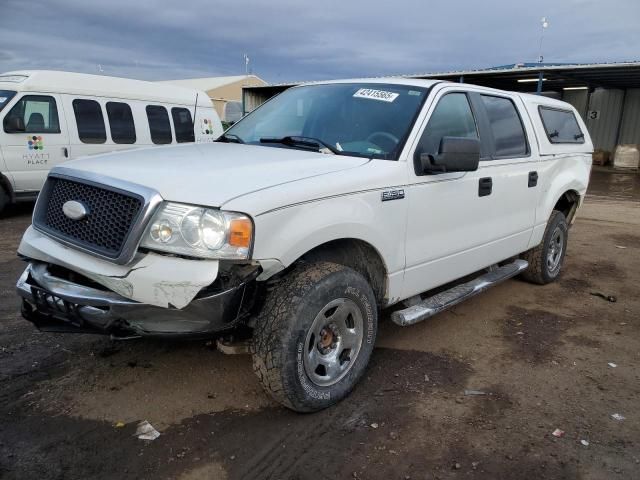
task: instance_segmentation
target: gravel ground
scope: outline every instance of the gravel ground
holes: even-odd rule
[[[204,342],[111,341],[101,336],[41,334],[20,317],[13,285],[25,265],[14,256],[20,236],[29,223],[31,204],[11,209],[0,222],[0,479],[86,479],[234,479],[238,478],[315,479],[517,479],[564,478],[569,479],[640,478],[640,184],[638,175],[595,172],[587,201],[572,229],[564,273],[558,282],[540,288],[515,278],[422,324],[401,329],[384,317],[368,375],[345,402],[318,414],[302,415],[287,411],[266,398],[252,372],[249,356],[224,356]],[[149,420],[162,434],[154,441],[140,441],[133,435],[140,420]],[[615,295],[615,304],[593,294]],[[551,434],[556,428],[565,432],[560,438]],[[616,412],[626,419],[613,419]]]

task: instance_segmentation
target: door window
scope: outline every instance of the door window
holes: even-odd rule
[[[442,138],[446,136],[453,137],[474,138],[478,138],[477,128],[469,102],[465,93],[450,93],[441,98],[432,114],[419,142],[419,153],[426,153],[434,155],[438,154]]]
[[[172,138],[171,127],[168,114],[166,108],[162,106],[152,105],[147,105],[146,111],[150,129],[151,139],[154,144],[168,144],[172,143]]]
[[[539,107],[539,112],[548,138],[551,143],[584,143],[584,133],[581,131],[573,112],[565,110],[556,109],[545,107]]]
[[[191,142],[195,141],[193,122],[190,111],[185,108],[174,107],[171,111],[173,120],[176,139],[177,143]]]
[[[49,96],[33,95],[26,95],[19,100],[8,113],[4,121],[4,130],[8,133],[16,133],[8,127],[11,118],[17,117],[24,122],[24,133],[31,133],[47,134],[56,133],[60,133],[58,113],[55,99]]]
[[[136,134],[134,121],[131,109],[129,105],[125,103],[115,102],[107,102],[106,107],[111,133],[111,137],[114,143],[119,144],[132,144],[136,142]]]
[[[92,100],[76,99],[72,102],[79,138],[81,142],[89,144],[101,144],[106,142],[106,132],[103,114],[100,104],[96,101]]]
[[[511,100],[507,98],[485,95],[481,95],[482,101],[485,107],[493,137],[495,150],[494,157],[517,157],[526,156],[529,152],[526,136],[520,117],[514,104]]]

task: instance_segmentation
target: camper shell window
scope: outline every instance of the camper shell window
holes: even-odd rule
[[[538,110],[546,133],[550,143],[558,144],[565,143],[584,143],[584,134],[580,128],[573,112],[565,110],[548,107],[539,106]]]

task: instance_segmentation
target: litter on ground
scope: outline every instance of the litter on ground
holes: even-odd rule
[[[161,434],[146,420],[139,423],[137,427],[135,435],[142,440],[154,440],[158,438]]]

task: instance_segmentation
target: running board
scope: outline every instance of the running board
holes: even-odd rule
[[[429,297],[417,304],[404,309],[393,312],[391,316],[393,322],[401,326],[413,325],[480,293],[501,282],[517,275],[523,271],[528,267],[528,262],[519,258],[512,263],[494,269],[468,282],[453,287],[447,290]]]

